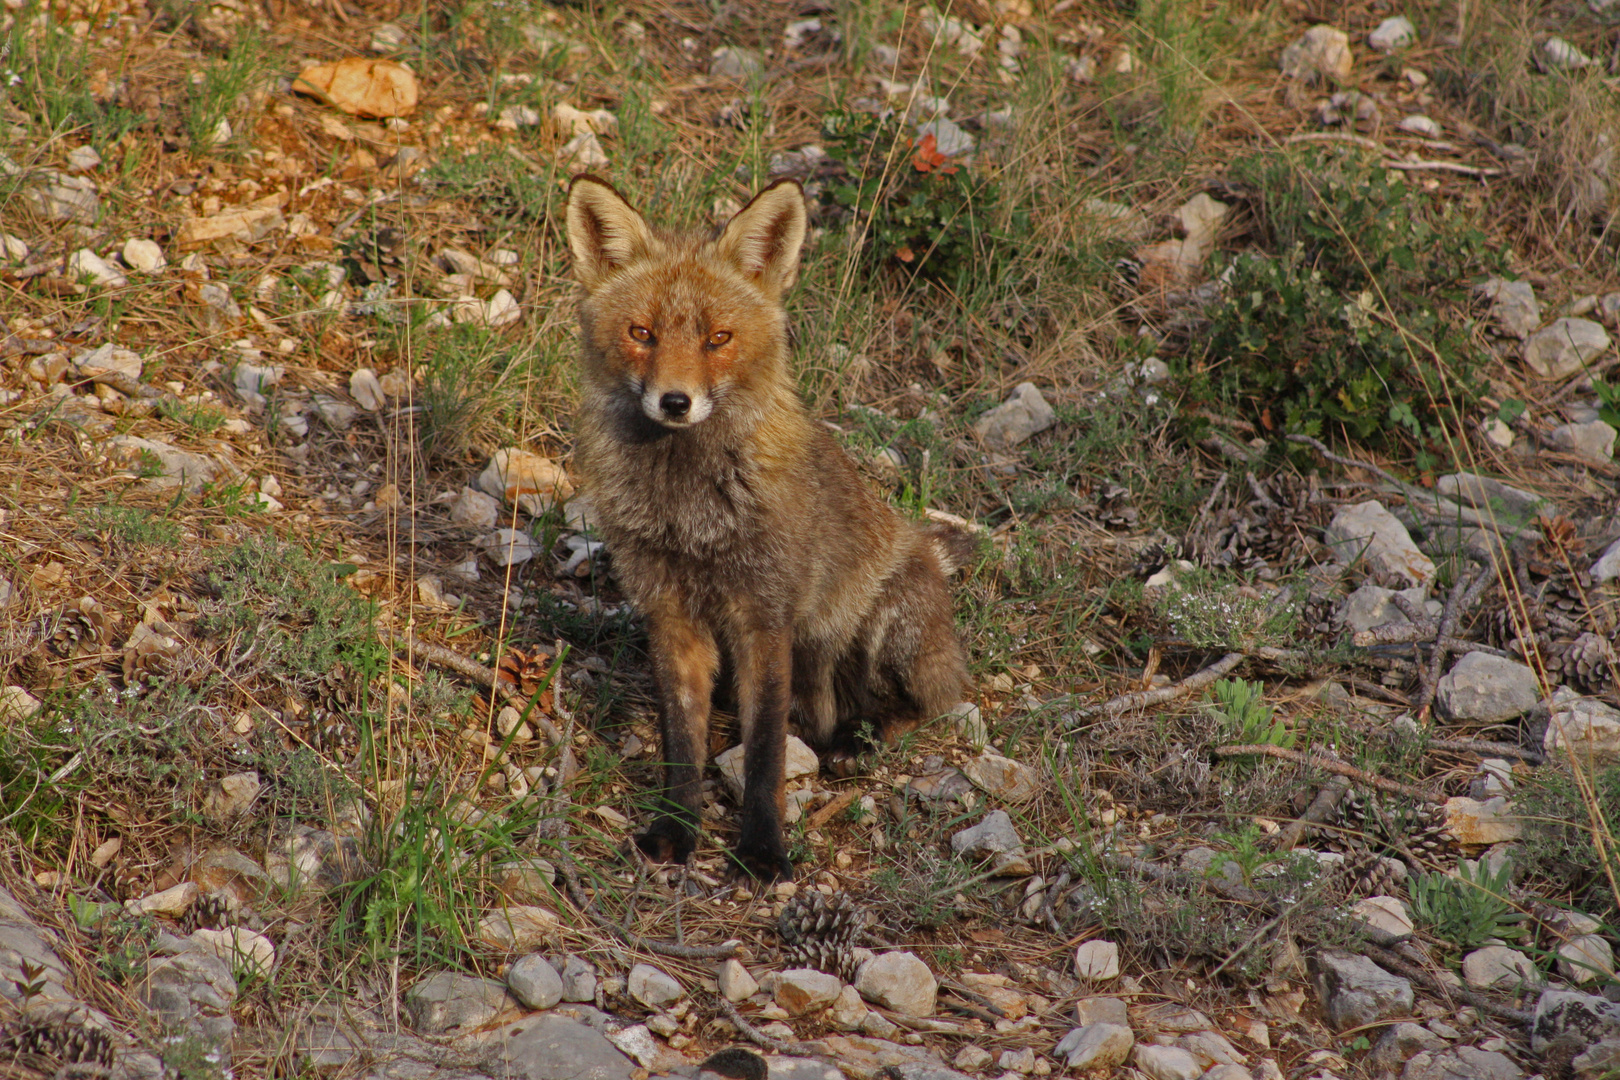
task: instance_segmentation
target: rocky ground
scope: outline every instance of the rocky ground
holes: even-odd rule
[[[324,1075],[398,1078],[886,1077],[1603,1077],[1620,1069],[1615,816],[1620,813],[1620,520],[1616,436],[1616,4],[1454,7],[978,1],[949,11],[885,2],[573,6],[494,0],[404,8],[368,3],[4,3],[0,119],[0,1066],[8,1077]],[[743,775],[730,719],[718,723],[701,852],[686,869],[643,865],[629,843],[659,761],[644,637],[570,470],[573,307],[556,215],[568,175],[598,170],[659,219],[719,223],[770,177],[800,178],[815,213],[793,324],[805,396],[898,507],[977,530],[983,557],[958,583],[975,685],[954,712],[835,779],[797,739],[788,753],[796,883],[737,880],[723,856]]]

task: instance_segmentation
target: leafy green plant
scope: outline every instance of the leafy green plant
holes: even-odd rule
[[[1223,730],[1233,743],[1240,745],[1272,745],[1285,748],[1293,748],[1296,734],[1276,714],[1273,708],[1263,703],[1263,684],[1257,681],[1252,683],[1238,678],[1217,680],[1213,689],[1216,703],[1213,712],[1222,722]]]
[[[1448,312],[1463,301],[1468,278],[1500,266],[1501,255],[1490,250],[1479,227],[1453,206],[1435,203],[1354,154],[1319,153],[1238,161],[1232,172],[1264,193],[1261,223],[1271,254],[1245,253],[1224,267],[1224,297],[1210,309],[1211,327],[1203,347],[1189,359],[1193,393],[1215,396],[1251,415],[1263,430],[1325,435],[1343,432],[1357,439],[1416,446],[1423,455],[1439,452],[1444,427],[1478,398],[1479,359],[1470,347],[1461,318]]]
[[[87,134],[92,144],[105,149],[144,122],[144,115],[114,103],[109,94],[99,99],[91,89],[87,42],[59,23],[46,4],[31,4],[16,20],[16,27],[32,23],[36,14],[43,15],[36,32],[25,35],[12,34],[6,43],[15,48],[19,40],[22,46],[8,64],[10,88],[18,104],[55,133],[73,132]],[[7,97],[6,88],[0,88],[0,102]]]
[[[852,232],[860,244],[863,263],[868,273],[891,266],[960,285],[968,274],[995,273],[1011,253],[1004,232],[1017,230],[1028,218],[1018,213],[1000,229],[994,228],[988,211],[998,205],[999,195],[993,180],[977,178],[968,165],[940,151],[934,133],[912,139],[897,117],[879,118],[863,112],[831,111],[822,118],[829,154],[846,172],[846,179],[828,185],[822,198],[852,215]]]
[[[178,545],[182,535],[180,526],[175,522],[149,509],[109,504],[85,509],[80,513],[81,531],[89,535],[104,535],[116,542],[132,546],[150,546],[173,547]]]
[[[1513,940],[1526,934],[1525,914],[1516,910],[1507,895],[1513,869],[1511,860],[1503,859],[1494,873],[1483,858],[1476,862],[1460,860],[1455,876],[1434,872],[1415,875],[1408,881],[1413,920],[1435,936],[1464,951],[1479,947],[1491,939]]]
[[[1599,418],[1612,426],[1620,428],[1620,383],[1612,383],[1599,376],[1593,376],[1591,382],[1599,401]]]
[[[224,60],[207,66],[191,85],[186,107],[185,126],[194,152],[223,150],[230,141],[221,125],[238,108],[240,98],[268,80],[271,70],[263,40],[251,22],[243,20]]]
[[[1168,622],[1176,635],[1197,648],[1246,649],[1266,645],[1282,645],[1291,639],[1300,617],[1297,607],[1285,601],[1278,603],[1280,593],[1268,598],[1236,582],[1202,570],[1183,570],[1168,587],[1158,591],[1153,602],[1157,614]]]

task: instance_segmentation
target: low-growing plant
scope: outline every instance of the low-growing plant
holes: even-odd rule
[[[179,524],[156,512],[144,508],[108,504],[85,509],[79,515],[82,531],[90,535],[104,535],[114,542],[130,546],[149,546],[172,547],[179,545],[182,533]]]
[[[106,149],[145,121],[144,115],[116,103],[109,94],[100,99],[91,91],[87,42],[59,23],[47,4],[31,4],[17,19],[13,27],[33,26],[32,33],[20,34],[14,30],[5,43],[17,51],[0,59],[7,70],[7,87],[0,87],[0,102],[11,96],[54,134],[86,134],[93,145]],[[35,13],[42,16],[36,24]]]
[[[1512,861],[1504,858],[1493,872],[1483,859],[1476,861],[1460,860],[1454,876],[1436,872],[1414,874],[1408,883],[1413,921],[1438,938],[1465,952],[1482,945],[1491,939],[1513,940],[1525,934],[1525,914],[1516,910],[1507,893],[1513,870]]]
[[[240,99],[268,81],[273,73],[263,39],[251,21],[245,20],[240,24],[224,58],[205,67],[191,83],[186,107],[185,125],[194,153],[224,151],[233,140],[221,126],[240,105]]]
[[[1263,702],[1264,685],[1258,681],[1251,683],[1238,678],[1217,680],[1213,689],[1215,704],[1213,710],[1222,723],[1223,733],[1231,743],[1242,745],[1271,745],[1292,749],[1296,736],[1282,718],[1275,715],[1275,710]]]
[[[1196,648],[1249,650],[1264,645],[1280,646],[1291,640],[1299,620],[1299,609],[1281,592],[1267,595],[1203,570],[1183,570],[1169,586],[1159,591],[1154,598],[1155,612],[1169,623],[1174,633]]]

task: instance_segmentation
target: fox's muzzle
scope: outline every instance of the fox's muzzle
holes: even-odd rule
[[[706,392],[669,389],[648,386],[643,389],[640,398],[643,411],[648,418],[666,427],[681,428],[692,426],[707,418],[712,411],[712,400]]]

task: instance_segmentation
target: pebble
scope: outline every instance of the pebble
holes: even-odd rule
[[[717,981],[720,992],[728,1001],[736,1003],[747,999],[759,990],[759,985],[743,964],[734,957],[721,962],[717,970]]]
[[[1040,790],[1040,775],[1030,766],[987,750],[962,766],[963,773],[977,786],[992,796],[1005,802],[1020,803],[1034,797]]]
[[[631,997],[650,1008],[657,1009],[672,1004],[680,999],[684,993],[678,980],[657,968],[645,963],[633,965],[628,976],[627,989]]]
[[[535,953],[523,957],[512,964],[507,973],[506,983],[513,996],[527,1008],[540,1010],[552,1008],[562,1000],[563,990],[562,978],[549,961],[542,955]]]
[[[1540,683],[1533,669],[1519,662],[1481,652],[1471,652],[1463,656],[1437,684],[1436,703],[1441,714],[1451,720],[1497,723],[1521,716],[1535,706],[1540,697]]]
[[[561,975],[563,986],[562,1000],[566,1002],[582,1002],[587,1003],[595,1001],[598,981],[595,968],[590,962],[576,955],[571,954],[565,957]]]
[[[155,273],[167,267],[167,260],[158,244],[150,239],[139,237],[131,237],[126,242],[121,253],[123,262],[132,269],[145,273]]]
[[[1420,114],[1413,114],[1405,117],[1397,125],[1399,130],[1428,138],[1440,138],[1444,132],[1440,124],[1426,115]]]
[[[1596,934],[1589,934],[1576,937],[1560,945],[1557,950],[1557,968],[1560,975],[1577,986],[1598,980],[1605,980],[1614,974],[1614,960],[1612,948],[1606,939]]]
[[[1038,389],[1033,383],[1026,382],[1018,385],[1006,401],[985,413],[973,425],[974,432],[993,450],[1004,451],[1053,426],[1056,422],[1055,412]]]
[[[1522,830],[1521,822],[1513,812],[1512,805],[1506,798],[1500,797],[1479,801],[1465,797],[1452,797],[1443,804],[1448,826],[1458,844],[1466,847],[1486,846],[1518,839]]]
[[[799,1016],[817,1011],[833,1003],[838,998],[843,985],[837,977],[814,969],[802,968],[783,971],[778,974],[773,991],[773,1000],[791,1016]]]
[[[1620,711],[1602,701],[1585,697],[1565,687],[1559,687],[1549,701],[1550,715],[1546,732],[1543,738],[1543,747],[1550,760],[1567,761],[1571,750],[1580,761],[1590,761],[1602,767],[1620,760]]]
[[[1075,1005],[1076,1024],[1080,1027],[1106,1023],[1129,1027],[1128,1007],[1121,998],[1102,996],[1081,998]]]
[[[709,74],[714,77],[737,80],[746,79],[762,73],[764,65],[758,54],[751,50],[733,46],[723,46],[712,50]]]
[[[1198,1080],[1205,1070],[1193,1053],[1182,1048],[1152,1044],[1137,1044],[1132,1055],[1134,1066],[1154,1080]]]
[[[67,153],[67,159],[68,168],[72,172],[80,173],[92,171],[100,166],[103,160],[101,156],[93,147],[87,145],[75,148]]]
[[[77,251],[69,256],[66,266],[67,277],[75,280],[88,276],[94,285],[106,287],[122,287],[128,285],[128,279],[120,269],[104,260],[92,250],[85,248]]]
[[[1393,896],[1370,896],[1357,901],[1350,909],[1353,914],[1371,927],[1395,938],[1409,938],[1414,931],[1414,924],[1404,902]]]
[[[1095,939],[1078,945],[1075,954],[1075,971],[1078,978],[1094,982],[1106,981],[1118,977],[1120,973],[1120,949],[1116,943],[1102,939]]]
[[[935,1010],[938,985],[927,964],[907,950],[879,954],[864,962],[857,971],[854,985],[862,997],[906,1016],[921,1017],[931,1016]]]
[[[1499,329],[1514,338],[1525,339],[1541,325],[1541,307],[1530,282],[1493,276],[1475,287],[1474,292],[1492,302],[1490,316]]]
[[[1547,68],[1555,70],[1566,70],[1591,66],[1595,62],[1578,48],[1564,39],[1554,36],[1543,41],[1538,51],[1539,58]]]
[[[1410,20],[1403,16],[1393,16],[1384,19],[1368,36],[1368,45],[1378,51],[1387,53],[1410,46],[1416,39],[1416,31]]]
[[[489,913],[479,920],[475,930],[476,940],[495,949],[510,952],[531,948],[552,939],[558,931],[560,920],[556,913],[545,907],[513,904]]]

